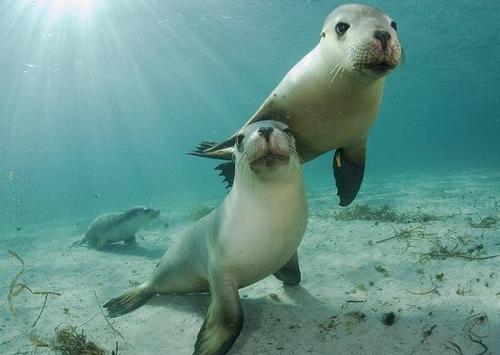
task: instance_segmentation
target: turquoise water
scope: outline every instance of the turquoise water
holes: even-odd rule
[[[222,187],[212,169],[215,163],[184,155],[200,141],[207,139],[219,141],[237,129],[253,112],[288,70],[315,45],[325,16],[339,2],[329,1],[212,1],[105,1],[91,0],[15,1],[6,0],[0,4],[0,74],[0,192],[2,225],[14,226],[67,214],[95,211],[131,204],[175,204],[191,199],[202,199],[225,196]],[[372,1],[367,3],[383,9],[396,19],[406,58],[404,66],[388,78],[380,117],[370,135],[366,175],[476,168],[498,168],[500,161],[499,69],[500,47],[498,40],[500,3],[492,1],[455,1],[452,6],[446,1]],[[306,167],[308,184],[331,179],[329,156]]]
[[[43,300],[24,291],[14,300],[21,317],[15,321],[7,307],[0,308],[0,354],[36,352],[27,336],[34,330],[49,340],[59,323],[82,325],[109,350],[118,339],[127,353],[167,353],[166,348],[189,354],[206,313],[207,297],[160,298],[131,315],[112,322],[128,336],[123,343],[98,314],[92,290],[105,302],[147,276],[178,231],[226,196],[224,185],[213,169],[217,162],[185,154],[203,140],[223,141],[250,117],[290,68],[317,44],[324,19],[341,2],[285,0],[1,0],[0,5],[0,252],[0,269],[5,273],[0,292],[3,296],[21,264],[4,251],[12,248],[25,259],[27,271],[18,282],[28,282],[34,289],[62,291],[62,297],[51,297],[37,328],[31,327]],[[365,2],[379,8],[395,19],[405,54],[405,63],[387,78],[380,116],[370,132],[365,180],[353,208],[389,206],[402,215],[433,214],[437,221],[407,224],[339,219],[330,152],[304,166],[311,216],[299,254],[305,276],[304,287],[289,294],[272,277],[243,292],[246,324],[235,353],[252,354],[284,349],[294,354],[365,353],[374,345],[375,353],[441,353],[450,340],[459,343],[468,354],[482,351],[463,331],[471,315],[480,311],[490,314],[491,337],[485,340],[493,354],[500,349],[498,300],[498,260],[433,260],[421,266],[419,258],[437,245],[469,251],[466,257],[497,255],[500,188],[500,42],[500,1],[383,0]],[[162,216],[141,231],[137,249],[121,246],[102,251],[68,246],[80,238],[91,220],[102,213],[122,211],[137,204],[161,208]],[[394,328],[381,328],[380,314],[394,309],[399,321]],[[352,330],[353,307],[364,307],[368,323]],[[438,323],[434,342],[421,340],[424,328]],[[282,319],[286,335],[277,341],[273,335]],[[390,238],[406,230],[417,234],[416,239]],[[332,335],[335,316],[348,328]],[[477,227],[485,216],[495,220],[490,227]],[[437,273],[443,273],[444,281],[427,293],[436,280]],[[347,306],[346,299],[357,299]]]

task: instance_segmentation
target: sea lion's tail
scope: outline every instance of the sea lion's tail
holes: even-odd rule
[[[109,317],[117,317],[130,312],[140,307],[155,294],[142,284],[129,290],[122,295],[107,302],[107,303],[102,306],[107,309]]]

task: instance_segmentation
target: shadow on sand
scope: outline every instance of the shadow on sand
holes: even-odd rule
[[[308,313],[319,310],[317,308],[324,310],[319,314],[330,314],[331,307],[322,303],[301,286],[283,286],[287,299],[283,301],[266,295],[258,298],[250,298],[240,297],[244,313],[244,326],[242,331],[231,351],[231,353],[237,354],[253,336],[254,332],[272,334],[276,326],[290,327],[294,324],[300,324],[300,320],[304,317],[304,313]],[[200,328],[206,316],[210,300],[209,292],[199,294],[171,295],[157,295],[146,303],[150,306],[171,309],[178,311],[191,313],[198,315]],[[240,291],[240,296],[245,293]],[[309,339],[304,339],[305,343]],[[195,339],[192,340],[194,345]]]
[[[107,245],[100,249],[99,251],[103,252],[116,254],[121,255],[126,255],[141,256],[150,259],[158,259],[165,253],[165,249],[161,248],[149,248],[143,247],[137,244],[129,244],[131,245],[124,244],[120,244],[116,243],[118,244],[113,244]]]

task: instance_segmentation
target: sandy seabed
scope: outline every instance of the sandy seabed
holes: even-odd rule
[[[476,171],[452,175],[428,175],[394,176],[387,180],[368,179],[356,201],[346,209],[339,208],[333,186],[309,188],[310,216],[309,225],[299,250],[302,279],[300,287],[285,287],[272,276],[240,291],[245,319],[244,327],[230,354],[500,354],[500,257],[487,258],[500,254],[500,180],[500,172]],[[3,280],[0,289],[4,301],[0,310],[0,354],[39,354],[56,353],[51,347],[35,347],[34,338],[50,346],[57,327],[74,326],[91,340],[111,353],[118,341],[119,354],[191,354],[208,306],[208,294],[156,296],[140,309],[110,321],[124,339],[112,330],[99,310],[94,291],[102,304],[148,276],[161,256],[171,243],[176,231],[189,224],[190,206],[177,213],[164,207],[161,218],[138,233],[138,246],[112,245],[101,251],[69,246],[94,216],[78,216],[75,221],[55,221],[42,226],[26,226],[20,231],[8,231],[0,238],[1,246],[0,270]],[[10,282],[21,268],[21,263],[6,250],[15,250],[25,261],[25,271],[16,282],[26,284],[35,291],[58,291],[60,296],[50,295],[43,313],[35,326],[31,326],[39,314],[44,301],[44,295],[32,295],[26,290],[11,299],[18,313],[17,321],[12,317],[7,300]]]

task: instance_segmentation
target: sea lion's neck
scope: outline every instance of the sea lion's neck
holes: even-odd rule
[[[249,200],[276,201],[283,198],[289,200],[292,195],[297,195],[304,194],[304,184],[303,177],[300,167],[296,171],[290,167],[288,173],[284,176],[262,177],[249,170],[244,171],[236,169],[234,183],[230,192],[230,198],[236,199]]]

